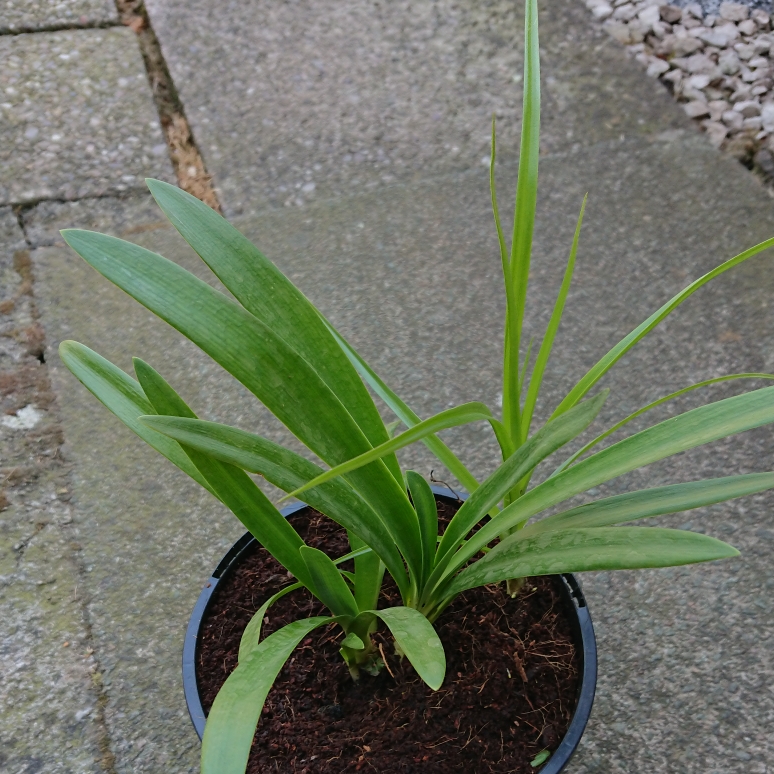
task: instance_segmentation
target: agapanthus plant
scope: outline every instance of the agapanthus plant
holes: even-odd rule
[[[507,301],[501,416],[482,403],[467,403],[422,420],[398,397],[295,286],[235,228],[199,200],[163,182],[148,180],[151,193],[174,227],[232,294],[232,299],[161,256],[118,238],[80,230],[63,231],[66,242],[98,271],[201,348],[261,401],[325,467],[253,433],[200,419],[149,364],[135,359],[136,380],[81,344],[69,340],[60,346],[61,359],[82,383],[127,426],[226,505],[294,579],[257,611],[241,640],[238,666],[226,681],[212,707],[203,739],[202,772],[236,774],[244,770],[265,697],[292,650],[312,629],[335,622],[342,629],[341,654],[356,680],[362,670],[377,671],[382,663],[370,636],[383,624],[391,631],[398,649],[433,690],[444,681],[445,655],[432,623],[462,590],[505,581],[515,595],[523,577],[555,573],[670,566],[733,557],[739,552],[713,537],[680,530],[617,525],[707,505],[774,488],[774,473],[749,474],[663,486],[595,500],[539,518],[545,511],[627,472],[694,447],[774,421],[774,388],[761,389],[705,405],[667,420],[585,457],[597,443],[648,409],[685,392],[724,379],[770,377],[765,374],[738,374],[698,383],[658,400],[597,435],[536,486],[530,481],[538,465],[582,434],[595,421],[609,391],[587,397],[610,368],[690,295],[713,278],[774,244],[774,238],[747,250],[689,285],[606,353],[565,396],[542,427],[534,428],[534,412],[573,274],[583,212],[582,206],[564,277],[547,329],[532,363],[522,335],[536,205],[540,98],[536,0],[527,0],[525,20],[524,108],[513,233],[508,246],[499,217],[494,183],[495,149],[493,129],[490,182]],[[257,474],[289,495],[297,496],[348,531],[351,553],[333,558],[306,543],[248,474]],[[419,473],[401,470],[395,452],[420,440],[471,493],[442,532],[431,487]],[[489,422],[502,452],[502,464],[480,483],[436,433],[474,421]],[[297,621],[261,639],[261,624],[269,606],[296,588],[306,588],[331,614]],[[393,578],[403,604],[379,609],[384,572]],[[393,437],[366,385],[377,395],[407,429]],[[353,559],[353,573],[341,568]]]

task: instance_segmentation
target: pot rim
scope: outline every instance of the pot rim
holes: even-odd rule
[[[568,609],[575,612],[570,617],[581,659],[581,678],[579,683],[577,705],[566,734],[547,762],[537,770],[542,774],[559,774],[565,767],[577,748],[590,716],[595,694],[597,675],[597,653],[596,640],[590,613],[579,582],[572,573],[561,574]],[[182,668],[183,686],[188,712],[198,737],[202,740],[206,720],[200,699],[196,677],[196,660],[199,631],[217,585],[239,559],[241,555],[257,539],[249,532],[237,540],[221,560],[204,586],[194,607],[187,627],[182,654]],[[449,488],[432,485],[431,489],[436,495],[457,501],[467,499],[466,493],[458,493]],[[285,518],[309,506],[299,501],[280,510]]]

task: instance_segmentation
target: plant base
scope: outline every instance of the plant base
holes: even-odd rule
[[[374,635],[388,665],[376,678],[364,674],[354,683],[338,651],[340,635],[334,628],[320,630],[304,641],[281,673],[268,698],[256,736],[248,771],[252,774],[276,769],[317,774],[354,771],[409,772],[421,767],[423,774],[454,772],[535,772],[529,762],[545,748],[555,753],[567,730],[578,702],[580,677],[584,674],[584,658],[564,581],[558,576],[530,579],[516,600],[509,598],[503,586],[473,590],[449,607],[436,624],[448,658],[447,678],[441,690],[433,694],[405,661],[395,656],[392,640],[383,631]],[[287,582],[287,573],[253,542],[219,583],[200,627],[196,665],[198,692],[205,713],[234,665],[242,630],[265,598]],[[346,535],[328,520],[307,508],[293,516],[294,525],[307,542],[333,555],[347,552]],[[299,617],[321,614],[321,606],[304,591],[288,595],[269,611],[266,634]],[[440,515],[449,519],[459,504],[439,501]],[[561,771],[561,761],[548,761],[541,770]]]

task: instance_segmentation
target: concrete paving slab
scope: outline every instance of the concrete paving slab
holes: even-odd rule
[[[119,20],[115,4],[112,0],[6,0],[0,11],[0,34],[57,29],[67,27],[77,27],[118,24]]]
[[[228,215],[261,211],[265,206],[288,205],[370,189],[389,182],[417,180],[436,173],[476,168],[489,153],[490,122],[493,111],[499,117],[501,150],[516,148],[521,101],[520,84],[523,26],[522,6],[509,0],[454,0],[380,3],[375,0],[306,0],[287,2],[213,4],[204,0],[146,0],[147,8],[200,147]],[[676,126],[689,125],[661,86],[645,78],[606,34],[591,29],[587,10],[576,0],[561,0],[544,6],[540,17],[544,75],[543,144],[546,152]]]
[[[118,772],[195,771],[198,745],[186,718],[178,668],[182,634],[200,585],[226,545],[242,531],[234,520],[104,413],[56,360],[54,347],[70,336],[92,346],[128,370],[131,355],[141,355],[159,368],[203,416],[282,438],[283,432],[207,359],[57,244],[33,251],[53,376],[74,473],[74,516],[83,548],[97,656],[108,674],[106,715]],[[602,668],[593,719],[570,772],[600,772],[766,772],[774,755],[770,732],[774,698],[764,687],[772,682],[772,496],[659,520],[726,538],[743,550],[741,560],[686,569],[584,576],[598,635]],[[288,273],[423,416],[462,400],[482,399],[494,405],[499,384],[502,300],[485,170],[476,168],[359,195],[237,220],[237,225]],[[540,333],[549,315],[583,192],[591,193],[575,286],[547,381],[545,412],[599,355],[692,278],[774,231],[774,206],[752,175],[690,133],[669,132],[544,156],[533,276],[534,312],[528,332]],[[628,356],[605,382],[615,393],[600,426],[681,385],[725,372],[772,369],[772,258],[753,261],[696,295],[667,325]],[[106,227],[207,275],[173,232],[148,213],[147,200],[105,201],[39,206],[29,214],[29,233],[52,242],[59,227],[78,225]],[[770,428],[700,450],[613,483],[605,491],[771,468],[772,445]],[[480,476],[492,467],[496,452],[486,429],[473,427],[447,435]],[[435,463],[418,447],[403,458],[426,475]],[[709,398],[707,394],[682,401],[683,409]],[[710,394],[716,399],[737,389],[719,387]],[[514,170],[505,168],[500,179],[512,182]],[[673,414],[675,405],[647,421]]]
[[[83,589],[78,593],[79,572],[74,555],[67,479],[56,453],[61,438],[43,365],[29,351],[29,339],[22,334],[34,325],[34,305],[28,281],[25,238],[12,210],[0,207],[0,494],[0,716],[0,770],[14,774],[102,772],[105,754],[98,686],[99,671],[93,656],[83,605]]]
[[[147,85],[145,72],[134,35],[130,30],[121,28],[0,36],[0,58],[4,64],[0,77],[3,101],[0,105],[0,204],[30,203],[43,199],[68,199],[124,193],[138,188],[146,175],[172,179],[165,143]]]

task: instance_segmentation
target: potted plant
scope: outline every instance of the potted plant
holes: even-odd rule
[[[565,396],[542,427],[534,428],[533,414],[572,278],[585,202],[582,206],[565,273],[548,327],[534,359],[521,340],[537,193],[540,95],[536,0],[527,0],[525,18],[524,106],[513,236],[507,245],[495,195],[495,141],[493,125],[490,181],[506,296],[502,414],[498,417],[483,403],[467,403],[421,421],[287,278],[230,224],[198,200],[164,182],[147,181],[152,194],[171,223],[233,295],[235,301],[159,255],[120,239],[81,230],[63,231],[65,241],[94,268],[195,343],[256,396],[328,469],[252,433],[200,419],[153,367],[135,359],[136,380],[81,344],[63,341],[59,354],[76,377],[131,429],[231,509],[285,575],[246,626],[238,647],[238,666],[224,683],[210,710],[202,745],[202,772],[232,774],[244,771],[264,703],[276,678],[301,642],[303,651],[321,626],[339,633],[327,637],[363,697],[363,715],[369,706],[368,674],[382,680],[397,667],[424,682],[428,696],[450,681],[439,629],[466,617],[466,594],[501,594],[517,611],[537,588],[534,578],[580,571],[660,567],[734,557],[739,552],[716,538],[686,531],[619,524],[707,505],[774,488],[774,473],[739,475],[641,490],[555,510],[566,501],[629,471],[714,440],[774,421],[774,388],[761,389],[705,405],[655,425],[586,457],[594,446],[639,414],[680,394],[724,379],[773,378],[765,374],[737,374],[701,382],[660,399],[597,435],[536,484],[532,480],[537,466],[581,435],[593,423],[608,396],[607,389],[588,395],[613,365],[695,291],[715,277],[774,244],[773,238],[744,252],[688,285],[604,355]],[[326,552],[312,546],[247,474],[258,474],[290,496],[299,496],[345,536],[349,546]],[[436,433],[473,421],[488,421],[502,450],[502,464],[480,483]],[[419,473],[401,470],[395,452],[421,440],[471,494],[440,515],[435,493]],[[297,609],[325,613],[298,617],[264,637],[265,620],[293,594],[303,595]],[[366,384],[408,429],[398,434],[382,420]],[[546,749],[518,766],[503,753],[503,772],[540,766],[553,750]],[[351,761],[325,768],[311,756],[298,771],[343,770]],[[554,756],[547,766],[558,772],[565,762]],[[518,652],[508,662],[519,675]]]

